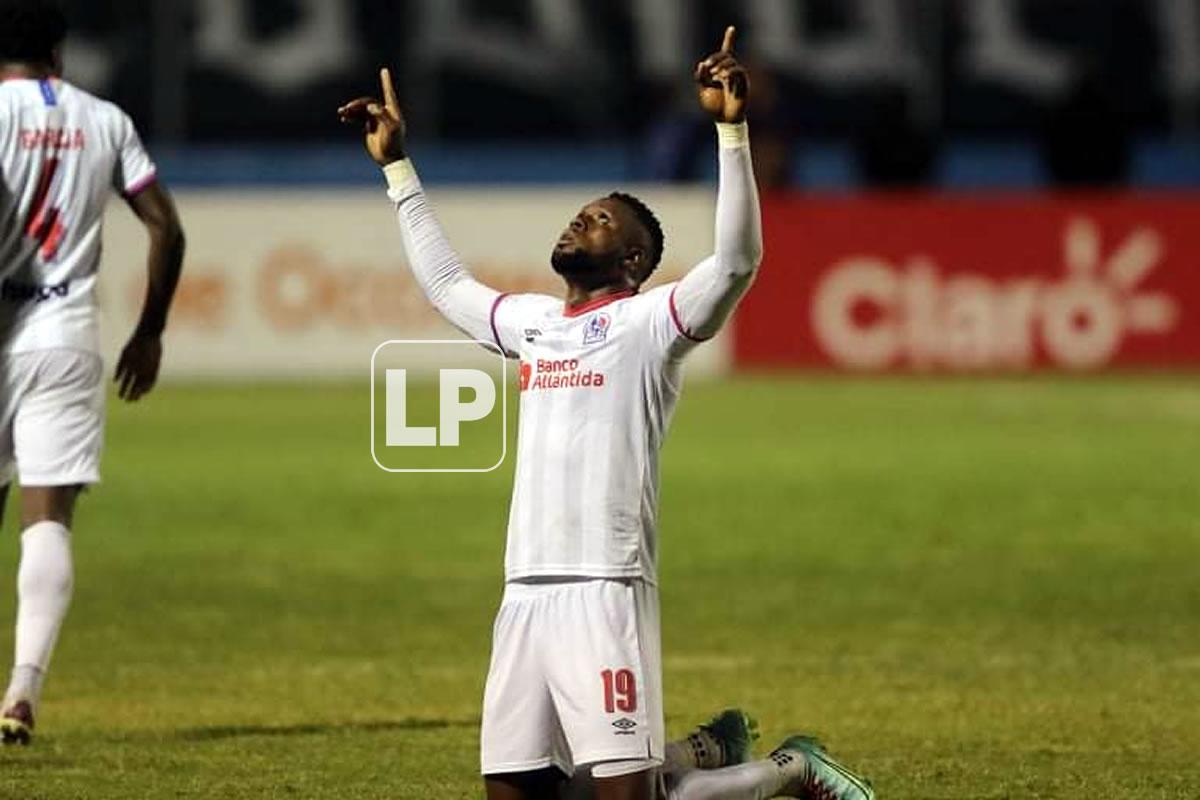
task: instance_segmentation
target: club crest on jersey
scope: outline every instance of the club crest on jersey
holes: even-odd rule
[[[611,318],[606,312],[598,312],[590,317],[587,321],[584,327],[583,344],[586,345],[596,344],[605,341],[609,330],[611,326]]]

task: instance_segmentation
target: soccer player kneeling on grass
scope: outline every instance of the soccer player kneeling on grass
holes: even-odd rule
[[[104,385],[99,350],[94,289],[100,260],[103,208],[111,188],[120,192],[150,232],[149,285],[139,325],[120,356],[116,372],[121,398],[132,402],[150,390],[156,381],[161,355],[161,335],[183,260],[183,236],[173,205],[128,116],[114,105],[94,97],[61,79],[60,47],[67,25],[59,10],[40,0],[0,0],[0,518],[14,473],[20,481],[22,527],[14,669],[0,715],[0,735],[5,743],[29,743],[45,672],[72,594],[73,575],[70,528],[80,489],[98,481],[104,406]]]
[[[794,736],[765,761],[709,771],[662,770],[665,757],[656,563],[658,454],[681,387],[682,363],[688,353],[719,330],[753,280],[762,255],[761,223],[745,118],[750,82],[732,52],[734,29],[728,29],[722,48],[696,65],[700,105],[716,119],[720,167],[715,253],[676,283],[640,291],[663,257],[663,232],[653,213],[636,198],[618,191],[589,203],[571,220],[552,251],[551,265],[566,283],[566,299],[534,294],[505,295],[477,282],[449,246],[405,149],[404,124],[389,72],[382,72],[383,99],[359,98],[338,110],[343,121],[364,124],[368,152],[384,169],[411,268],[430,301],[455,327],[521,361],[520,432],[506,555],[506,588],[496,624],[482,720],[482,770],[490,800],[557,797],[563,781],[582,771],[599,800],[651,798],[657,784],[675,798],[757,798],[777,795],[864,800],[873,797],[868,785],[833,761],[810,739]]]

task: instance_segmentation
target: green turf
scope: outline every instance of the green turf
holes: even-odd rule
[[[750,380],[689,387],[664,455],[661,565],[668,728],[677,734],[725,704],[743,704],[762,720],[764,749],[790,732],[817,732],[839,758],[872,776],[882,798],[1195,798],[1200,771],[1200,380],[918,381]],[[387,475],[369,458],[366,387],[275,386],[246,388],[165,387],[141,407],[111,406],[105,483],[81,507],[77,528],[77,593],[49,683],[35,747],[0,752],[0,798],[477,798],[477,722],[491,621],[501,588],[500,568],[511,465],[491,475]],[[0,619],[10,620],[17,540],[10,508],[0,574]]]

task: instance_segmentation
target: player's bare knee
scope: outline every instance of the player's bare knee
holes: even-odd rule
[[[654,800],[654,777],[653,768],[648,768],[638,772],[607,777],[596,776],[594,771],[597,800]]]
[[[559,800],[567,777],[556,768],[550,767],[545,769],[529,772],[487,775],[485,781],[487,800]]]
[[[83,487],[79,485],[68,486],[21,487],[21,520],[22,528],[27,528],[40,522],[56,522],[70,528],[73,520],[73,515],[77,498]]]

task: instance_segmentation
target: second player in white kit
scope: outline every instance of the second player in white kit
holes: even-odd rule
[[[5,742],[29,742],[45,673],[71,596],[73,580],[70,528],[79,490],[98,481],[103,428],[104,380],[100,355],[95,287],[101,254],[101,225],[107,200],[114,191],[122,195],[150,232],[149,284],[142,316],[117,365],[121,397],[135,401],[155,384],[161,353],[160,338],[181,266],[184,240],[170,197],[156,181],[156,169],[125,112],[62,79],[59,52],[67,22],[53,6],[31,0],[0,0],[0,515],[12,480],[19,481],[21,494],[22,554],[18,577],[18,603],[14,668],[0,715],[0,737]]]
[[[129,119],[120,109],[59,79],[11,78],[0,82],[0,119],[7,133],[0,141],[0,172],[7,197],[0,237],[0,347],[6,358],[0,407],[0,484],[6,484],[18,471],[23,486],[88,484],[98,481],[104,395],[99,358],[98,316],[94,294],[101,253],[101,224],[108,197],[114,190],[133,198],[155,181],[156,171]],[[37,376],[56,372],[57,398],[39,397]]]

